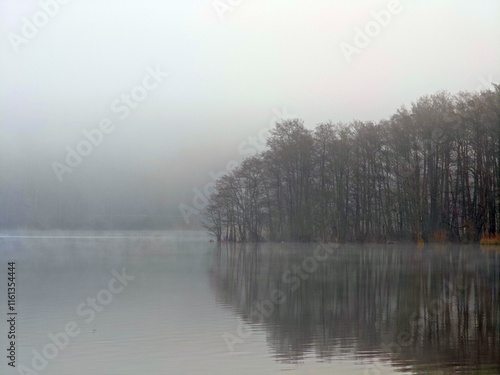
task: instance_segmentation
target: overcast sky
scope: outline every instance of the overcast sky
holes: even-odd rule
[[[226,5],[236,0],[125,0],[73,0],[57,9],[48,7],[54,14],[46,23],[39,2],[24,0],[0,0],[0,158],[22,164],[28,159],[44,160],[43,171],[51,175],[50,160],[64,161],[66,146],[75,147],[82,138],[82,129],[95,129],[103,118],[112,119],[115,127],[91,157],[94,163],[116,165],[117,161],[175,165],[186,158],[210,168],[208,153],[225,150],[234,151],[242,140],[269,125],[274,110],[286,108],[288,112],[303,119],[310,128],[322,121],[378,120],[390,116],[401,104],[409,104],[420,96],[444,89],[451,91],[474,90],[491,79],[497,83],[500,78],[500,3],[496,0],[405,0],[380,30],[373,29],[374,13],[389,9],[391,1],[315,0],[243,0],[236,6]],[[147,67],[170,73],[124,120],[111,109],[112,103],[141,83],[148,74]],[[368,46],[347,58],[340,46],[355,45],[356,28],[363,30],[370,24],[373,33]],[[26,19],[39,24],[36,35],[19,42],[26,32]]]

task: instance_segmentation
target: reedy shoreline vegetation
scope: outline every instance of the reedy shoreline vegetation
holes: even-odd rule
[[[491,237],[500,232],[500,85],[493,90],[478,92],[462,92],[454,95],[444,92],[422,97],[407,108],[403,106],[389,119],[374,123],[370,121],[354,121],[348,124],[321,123],[311,132],[299,118],[278,122],[268,138],[266,151],[246,159],[236,168],[218,180],[204,213],[204,227],[220,241],[382,241],[393,240],[478,242],[482,236]]]

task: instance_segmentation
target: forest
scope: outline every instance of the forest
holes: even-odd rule
[[[500,230],[500,85],[494,85],[494,89],[477,92],[461,92],[453,95],[444,91],[419,98],[408,107],[402,106],[389,118],[378,122],[356,121],[349,123],[324,122],[317,125],[314,130],[309,130],[301,119],[288,119],[277,122],[268,139],[266,151],[247,158],[237,167],[218,180],[204,213],[203,226],[219,241],[250,242],[267,241],[382,242],[401,240],[424,242],[476,242],[482,238],[497,235]]]

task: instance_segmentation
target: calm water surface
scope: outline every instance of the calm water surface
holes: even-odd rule
[[[29,238],[18,232],[0,235],[0,348],[7,348],[6,301],[7,261],[15,261],[17,266],[17,365],[30,366],[35,352],[41,353],[51,341],[47,334],[62,332],[67,322],[75,322],[80,332],[48,362],[41,374],[121,374],[496,374],[500,374],[500,252],[473,246],[427,246],[421,249],[408,245],[343,245],[339,247],[297,244],[230,245],[210,243],[206,234],[193,232],[145,233],[35,233]],[[133,276],[118,294],[109,292],[113,271]],[[6,356],[0,356],[1,373],[16,374],[16,370],[8,368]],[[99,297],[93,306],[88,299]]]

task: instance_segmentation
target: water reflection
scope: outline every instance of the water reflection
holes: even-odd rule
[[[215,251],[210,277],[218,303],[231,308],[251,327],[261,327],[266,331],[269,349],[278,361],[296,363],[312,353],[319,359],[329,361],[347,357],[369,362],[366,373],[377,374],[377,361],[388,362],[402,372],[425,373],[447,373],[500,374],[500,254],[469,246],[427,247],[421,250],[411,246],[359,246],[349,245],[321,253],[323,258],[318,258],[315,245],[265,244],[261,245],[223,244]]]

